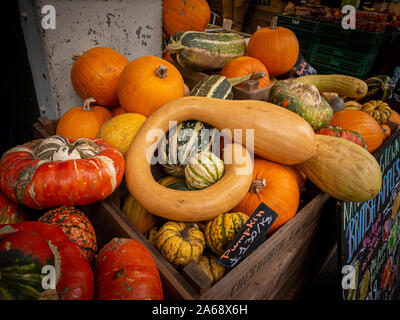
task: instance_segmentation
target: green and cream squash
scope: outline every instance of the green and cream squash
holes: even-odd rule
[[[233,100],[233,86],[240,84],[250,79],[256,79],[265,77],[266,74],[263,72],[257,72],[238,77],[228,79],[224,76],[218,75],[213,75],[204,77],[193,89],[190,94],[192,96],[199,96],[213,98],[229,100]]]
[[[372,100],[385,100],[391,97],[392,94],[394,90],[394,84],[392,80],[389,76],[383,75],[378,75],[365,80],[368,86],[368,91],[366,95],[363,100],[363,101]]]
[[[244,37],[236,33],[212,33],[189,31],[180,31],[171,37],[167,47],[167,49],[172,59],[182,67],[198,71],[210,71],[220,69],[228,62],[233,59],[239,57],[244,56],[246,51],[246,45]]]
[[[211,126],[203,122],[194,120],[189,120],[181,123],[169,131],[162,140],[159,150],[160,154],[160,161],[164,170],[169,174],[175,177],[183,178],[185,175],[184,170],[185,166],[191,157],[197,153],[203,151],[213,151],[219,155],[219,131]]]
[[[186,184],[189,189],[196,190],[203,189],[213,184],[219,180],[223,176],[224,172],[224,165],[223,161],[211,152],[207,152],[198,153],[190,158],[185,168],[185,178]]]

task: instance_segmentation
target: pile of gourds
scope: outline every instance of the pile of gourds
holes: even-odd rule
[[[298,40],[290,30],[277,26],[274,18],[270,27],[255,31],[247,45],[243,37],[235,33],[205,33],[210,11],[206,1],[164,1],[164,32],[169,38],[165,59],[153,56],[144,56],[129,62],[122,54],[110,48],[98,47],[90,49],[75,58],[71,71],[72,86],[83,102],[83,106],[71,107],[59,120],[55,136],[29,142],[11,149],[3,155],[0,161],[0,204],[0,222],[11,226],[0,240],[1,270],[1,298],[38,298],[93,299],[163,299],[161,283],[156,265],[145,247],[133,240],[115,239],[100,250],[95,258],[97,249],[94,231],[86,217],[72,206],[88,204],[105,199],[116,190],[124,179],[129,192],[122,205],[122,211],[139,231],[146,235],[168,261],[180,269],[191,262],[197,263],[214,283],[223,276],[225,269],[215,261],[262,201],[279,215],[267,234],[272,234],[296,214],[306,179],[335,198],[350,201],[366,201],[379,194],[382,178],[380,168],[372,154],[394,128],[387,126],[388,121],[400,123],[398,116],[384,101],[392,89],[383,78],[376,77],[366,82],[352,77],[339,75],[319,75],[279,81],[272,86],[269,101],[232,100],[232,86],[241,86],[246,79],[257,78],[260,87],[271,85],[269,77],[286,74],[295,65],[299,52]],[[66,253],[61,252],[61,271],[83,269],[83,279],[58,278],[57,292],[43,292],[38,286],[41,267],[56,260],[64,246],[74,248]],[[206,77],[190,93],[176,64],[182,67],[214,73]],[[34,209],[53,209],[41,216],[38,222],[20,222],[27,219],[20,209],[25,206]],[[159,159],[166,176],[156,182],[152,174],[153,158]],[[334,100],[324,97],[328,91],[347,98],[342,106],[332,106]],[[31,287],[16,280],[15,273],[23,273],[34,280]],[[20,240],[28,236],[37,247],[21,248]],[[29,272],[15,262],[22,257],[26,264],[36,265]],[[137,264],[147,265],[137,276]],[[72,222],[80,226],[73,233],[70,229]],[[1,269],[13,266],[12,272],[5,273]],[[87,292],[78,291],[84,283]],[[138,278],[146,280],[139,286]]]

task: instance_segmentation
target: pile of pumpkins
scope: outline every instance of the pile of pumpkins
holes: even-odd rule
[[[258,30],[251,37],[247,46],[243,37],[235,33],[205,33],[210,14],[207,1],[164,1],[164,31],[169,39],[165,59],[153,56],[144,56],[129,62],[122,54],[111,48],[94,47],[76,57],[71,70],[72,86],[83,102],[83,106],[72,107],[59,119],[55,136],[16,147],[5,153],[0,161],[0,188],[12,206],[18,203],[34,209],[59,208],[64,216],[71,206],[88,204],[107,198],[123,182],[129,190],[121,209],[136,228],[154,244],[166,259],[179,269],[194,261],[215,283],[224,275],[226,269],[215,261],[262,201],[279,215],[267,234],[272,234],[293,217],[299,209],[300,196],[308,179],[323,191],[340,200],[353,201],[367,201],[379,193],[382,181],[380,168],[372,154],[397,126],[390,128],[389,123],[400,123],[397,113],[382,101],[389,96],[392,86],[386,77],[378,76],[366,81],[343,75],[318,75],[278,81],[271,88],[269,101],[232,100],[232,87],[252,78],[258,79],[260,87],[270,85],[269,76],[283,76],[295,65],[299,52],[297,37],[289,29],[278,27],[275,18],[269,27]],[[88,281],[96,281],[96,296],[105,299],[161,299],[162,294],[158,271],[147,249],[130,239],[115,239],[98,253],[95,273]],[[189,92],[176,65],[209,74]],[[136,263],[147,261],[146,277],[149,285],[123,290],[128,281],[135,281]],[[7,207],[11,213],[2,223],[9,223],[14,229],[9,236],[28,229],[18,227],[21,217],[15,207]],[[71,240],[82,237],[93,243],[92,231],[83,228],[89,222],[84,220],[77,236],[69,234]],[[152,172],[154,157],[164,172],[164,177],[155,181]],[[50,223],[57,221],[46,216],[36,223]],[[10,291],[10,297],[16,296],[15,288]],[[244,133],[237,137],[234,130]]]

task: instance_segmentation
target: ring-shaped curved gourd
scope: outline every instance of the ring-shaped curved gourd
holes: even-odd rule
[[[228,144],[224,149],[224,154],[234,154],[232,164],[226,164],[224,176],[216,183],[205,189],[197,191],[180,191],[166,188],[158,184],[154,179],[151,173],[149,158],[153,155],[163,134],[169,130],[170,121],[174,121],[178,124],[187,120],[197,120],[205,122],[220,130],[227,129],[231,130],[242,129],[242,141],[246,141],[246,129],[254,129],[254,153],[270,160],[286,164],[296,164],[307,160],[315,155],[315,135],[310,125],[302,118],[293,112],[272,104],[261,101],[236,100],[230,101],[201,97],[183,97],[167,104],[155,111],[140,128],[130,146],[126,155],[126,165],[125,178],[128,189],[131,194],[147,211],[168,219],[180,221],[202,221],[211,219],[220,214],[228,211],[238,204],[249,190],[252,177],[252,164],[250,155],[246,149],[236,144]],[[239,175],[237,170],[248,168]],[[246,161],[242,162],[244,153]]]

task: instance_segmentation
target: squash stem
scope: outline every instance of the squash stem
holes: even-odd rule
[[[275,16],[271,19],[270,28],[274,30],[278,28],[277,21],[278,23],[278,16]]]
[[[257,194],[259,194],[261,191],[266,185],[266,179],[259,179],[252,181],[249,192]]]
[[[155,71],[155,75],[160,78],[162,79],[167,77],[167,75],[168,67],[164,65],[160,65]]]
[[[240,84],[248,80],[252,79],[256,80],[262,78],[266,76],[266,73],[264,72],[255,72],[250,74],[249,74],[239,77],[238,77],[227,79],[233,87],[234,86]]]
[[[72,58],[75,62],[80,56],[81,55],[75,54],[72,56]]]
[[[168,43],[167,50],[172,52],[174,52],[172,53],[178,52],[184,48],[184,46],[179,42],[173,42],[169,44]]]
[[[93,108],[92,104],[93,105],[96,101],[93,97],[89,97],[91,98],[87,98],[84,102],[84,106],[83,104],[82,110],[89,111],[91,111]]]

